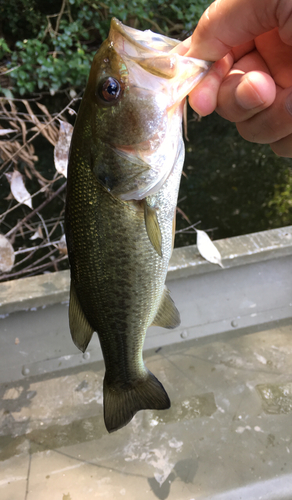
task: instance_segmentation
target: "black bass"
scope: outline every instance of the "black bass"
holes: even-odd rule
[[[170,407],[170,400],[162,385],[144,365],[142,351],[147,328],[153,324],[172,329],[180,324],[180,316],[164,284],[174,240],[176,204],[184,156],[184,147],[181,128],[183,106],[185,97],[207,71],[209,65],[203,61],[183,57],[171,51],[179,42],[148,31],[143,32],[127,27],[113,18],[108,38],[95,56],[74,129],[69,156],[66,213],[66,234],[71,274],[69,321],[72,338],[77,347],[84,352],[94,331],[98,333],[105,363],[104,392],[104,418],[107,431],[112,432],[126,425],[140,409],[166,409]]]

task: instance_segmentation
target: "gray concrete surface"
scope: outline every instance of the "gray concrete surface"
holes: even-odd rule
[[[123,498],[130,500],[158,499],[181,500],[277,500],[292,499],[292,322],[285,322],[268,329],[264,328],[221,334],[145,352],[146,364],[160,379],[169,393],[172,403],[171,409],[166,411],[140,411],[128,426],[109,435],[104,427],[102,409],[102,382],[104,370],[102,361],[1,385],[0,436],[0,500],[109,500]]]
[[[150,328],[147,333],[144,355],[147,367],[163,382],[172,402],[171,410],[158,412],[140,411],[128,426],[110,435],[103,426],[102,385],[104,370],[98,339],[94,336],[85,354],[80,353],[71,340],[68,325],[68,303],[69,275],[66,271],[0,284],[0,500],[115,500],[120,498],[130,500],[292,500],[292,226],[215,242],[222,255],[225,270],[204,261],[195,246],[175,250],[170,264],[167,284],[181,314],[181,325],[173,330]]]

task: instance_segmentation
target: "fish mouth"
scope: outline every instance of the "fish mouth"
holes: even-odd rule
[[[173,104],[177,101],[181,101],[207,73],[212,63],[202,60],[183,56],[171,51],[181,42],[166,36],[155,33],[150,30],[142,31],[123,25],[118,19],[112,18],[109,35],[109,40],[120,55],[125,57],[138,65],[150,74],[160,77],[166,80],[171,80],[169,87],[175,91],[172,100]]]
[[[109,45],[121,58],[128,72],[128,79],[127,84],[133,94],[144,95],[145,101],[151,96],[157,110],[157,116],[165,116],[163,130],[158,129],[153,124],[153,134],[144,142],[133,145],[121,144],[114,146],[116,153],[130,162],[141,162],[143,173],[133,180],[130,187],[125,192],[114,193],[124,200],[140,200],[157,192],[171,173],[176,163],[177,152],[181,147],[181,132],[182,110],[185,98],[206,74],[211,66],[209,62],[179,55],[172,50],[181,42],[160,34],[153,33],[151,30],[141,31],[125,26],[118,19],[112,18],[108,41]]]
[[[150,30],[142,31],[124,25],[116,18],[112,18],[110,27],[110,31],[109,38],[112,39],[115,33],[120,35],[132,45],[136,47],[138,51],[139,50],[147,51],[151,52],[155,50],[166,52],[168,52],[181,42],[179,41],[160,34],[155,33]]]

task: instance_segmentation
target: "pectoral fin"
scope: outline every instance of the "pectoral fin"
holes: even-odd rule
[[[165,287],[159,308],[155,318],[151,326],[159,326],[170,329],[177,327],[180,323],[180,315],[170,295],[169,290]]]
[[[151,243],[158,254],[158,255],[162,257],[162,236],[157,217],[157,213],[156,209],[152,207],[147,204],[147,200],[145,198],[144,203],[144,216],[147,233]]]
[[[91,339],[92,335],[94,331],[88,322],[84,314],[77,296],[76,291],[74,285],[71,280],[70,294],[69,313],[69,322],[70,330],[73,341],[78,348],[83,352],[85,351]]]

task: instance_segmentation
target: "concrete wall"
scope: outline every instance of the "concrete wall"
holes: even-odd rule
[[[173,330],[151,327],[146,335],[145,349],[155,348],[205,336],[214,335],[232,330],[236,332],[261,325],[287,320],[292,314],[292,226],[288,227],[216,241],[216,245],[221,253],[224,269],[205,261],[199,254],[196,246],[175,249],[170,263],[167,284],[181,315],[181,325]],[[68,270],[0,284],[0,383],[13,381],[28,376],[46,373],[102,359],[97,335],[94,336],[85,354],[80,353],[71,340],[68,324],[68,301],[70,280]]]

